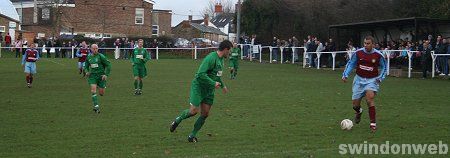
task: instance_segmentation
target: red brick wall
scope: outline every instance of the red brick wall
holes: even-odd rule
[[[154,13],[157,14],[158,18],[159,31],[159,35],[164,35],[163,31],[164,33],[165,31],[165,35],[170,36],[171,36],[171,22],[172,14],[168,12],[163,12],[159,13]]]
[[[74,32],[80,34],[89,33],[102,34],[100,33],[111,34],[112,36],[145,37],[151,37],[152,32],[151,11],[153,9],[153,5],[145,2],[142,0],[131,0],[127,1],[119,0],[105,0],[85,1],[81,0],[79,1],[75,1],[75,7],[61,7],[60,16],[61,28],[56,31],[59,36],[59,31],[70,32],[73,27]],[[39,24],[39,26],[24,25],[24,30],[45,33],[47,37],[51,34],[52,27],[44,24]],[[135,8],[144,8],[144,25],[135,24]],[[33,8],[25,8],[24,10],[31,10],[31,13],[24,12],[24,21],[29,20],[33,21]],[[53,11],[50,16],[55,19],[56,17]],[[58,25],[55,21],[54,25]]]

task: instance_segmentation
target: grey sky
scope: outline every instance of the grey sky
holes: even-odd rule
[[[201,13],[202,15],[202,12],[208,4],[210,0],[154,0],[156,4],[155,3],[154,9],[158,9],[171,10],[173,11],[172,18],[172,26],[176,25],[182,21],[187,19],[189,14],[193,14],[193,19],[200,19],[202,18]],[[237,0],[231,0],[234,2],[232,3],[237,3]]]

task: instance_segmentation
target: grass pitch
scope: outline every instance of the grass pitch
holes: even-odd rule
[[[237,80],[228,80],[230,74],[226,73],[223,79],[231,93],[224,95],[218,90],[211,114],[199,134],[199,142],[194,144],[188,143],[187,138],[193,127],[196,117],[183,121],[175,133],[169,133],[169,124],[180,112],[188,107],[188,102],[190,83],[200,62],[187,59],[164,59],[157,61],[152,61],[148,64],[149,76],[144,81],[143,96],[133,96],[133,82],[130,62],[126,60],[112,60],[112,71],[107,84],[106,96],[99,98],[102,113],[98,115],[93,112],[90,94],[86,79],[82,78],[77,72],[75,59],[51,59],[43,58],[37,63],[38,73],[31,89],[26,88],[24,73],[18,58],[0,58],[0,157],[202,157],[366,157],[367,155],[339,155],[339,144],[354,144],[371,143],[382,144],[387,141],[397,144],[437,144],[439,140],[448,144],[450,140],[450,81],[441,79],[429,80],[397,78],[390,77],[382,84],[380,93],[376,98],[378,126],[378,131],[374,134],[369,131],[367,108],[364,101],[364,114],[360,125],[355,125],[351,131],[342,131],[339,125],[340,121],[346,118],[352,119],[354,112],[351,105],[351,83],[344,84],[340,81],[341,71],[335,71],[304,69],[297,65],[287,64],[266,64],[242,62]],[[373,156],[410,157],[415,155],[368,155]],[[440,155],[427,155],[434,158]]]

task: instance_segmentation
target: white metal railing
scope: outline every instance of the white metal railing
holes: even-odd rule
[[[196,47],[188,48],[158,48],[160,47],[152,48],[145,48],[143,49],[151,50],[155,50],[155,57],[158,61],[159,57],[159,51],[162,50],[190,50],[194,51],[194,59],[198,59],[198,50],[218,49],[218,47],[200,47],[194,46]],[[47,53],[48,48],[49,52],[53,54],[57,52],[57,49],[60,53],[61,51],[62,50],[70,50],[70,56],[71,58],[75,58],[75,54],[79,47],[73,47],[75,46],[69,47],[51,47],[49,48],[44,46],[42,47],[36,47],[36,49],[40,50],[41,53]],[[113,48],[99,48],[100,52],[102,50],[114,50],[114,56],[117,60],[120,56],[121,51],[126,50],[132,50],[135,48],[122,48],[117,47]],[[0,59],[2,55],[2,49],[16,49],[16,47],[2,47],[0,43]],[[27,48],[23,48],[21,49],[25,49]]]
[[[250,62],[253,60],[253,55],[259,54],[259,62],[262,62],[262,55],[263,49],[269,49],[270,55],[269,54],[270,63],[272,63],[274,49],[278,49],[280,50],[276,53],[280,53],[280,63],[283,64],[283,60],[284,50],[288,49],[292,49],[292,64],[295,64],[295,53],[299,57],[302,52],[303,54],[303,68],[305,68],[307,63],[306,59],[308,59],[308,54],[317,54],[317,64],[316,68],[320,70],[320,59],[322,54],[331,54],[332,58],[332,70],[335,70],[336,60],[336,54],[347,54],[350,59],[355,51],[346,51],[324,52],[306,52],[306,47],[277,47],[257,45],[245,44],[239,44],[241,51],[241,59],[244,59],[244,46],[249,46],[247,51]],[[408,59],[408,78],[411,78],[412,63],[413,53],[417,53],[422,51],[396,50],[381,50],[387,62],[387,75],[389,75],[390,65],[390,61],[392,53],[398,52],[402,52],[406,51]],[[160,47],[152,48],[143,48],[149,50],[155,50],[155,54],[156,60],[159,60],[159,50],[189,50],[193,51],[194,60],[198,59],[198,50],[218,49],[215,47],[206,47],[202,48],[196,46],[191,48],[158,48]],[[40,49],[42,53],[47,53],[47,48],[51,53],[55,53],[58,49],[60,53],[62,49],[70,50],[70,58],[75,58],[75,53],[78,48],[73,46],[71,47],[54,47],[48,48],[44,46],[42,47],[38,47],[35,49]],[[432,63],[432,77],[435,78],[435,72],[436,60],[438,56],[450,56],[450,54],[435,54],[434,51],[431,51]],[[99,48],[99,50],[114,50],[115,55],[116,59],[118,53],[120,57],[120,50],[132,50],[135,48]],[[2,49],[16,49],[16,47],[3,47],[0,43],[0,59],[2,56]],[[295,50],[300,50],[303,49],[303,52],[297,51]]]

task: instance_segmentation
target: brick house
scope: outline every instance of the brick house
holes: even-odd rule
[[[171,36],[171,29],[172,11],[170,10],[160,10],[154,9],[152,13],[152,35],[155,36]]]
[[[127,1],[119,0],[97,0],[93,1],[83,0],[11,0],[22,18],[22,29],[37,33],[38,37],[51,37],[66,34],[84,35],[85,37],[98,38],[121,37],[151,37],[153,33],[153,18],[152,13],[155,2],[152,0],[131,0]],[[165,25],[170,25],[171,18],[168,22],[164,19],[171,16],[171,12],[164,13],[162,18],[158,22],[159,30],[166,30]]]
[[[16,33],[19,29],[20,28],[19,24],[20,20],[18,15],[12,4],[9,0],[0,0],[0,38],[2,38],[2,44],[4,44],[4,37],[9,33],[13,43],[15,39],[20,35]]]
[[[192,16],[189,16],[188,20],[185,20],[181,22],[172,29],[173,36],[176,38],[184,38],[189,40],[195,38],[205,38],[214,41],[218,42],[224,40],[223,36],[227,36],[227,35],[218,29],[214,27],[209,25],[208,15],[202,20],[192,20]]]

